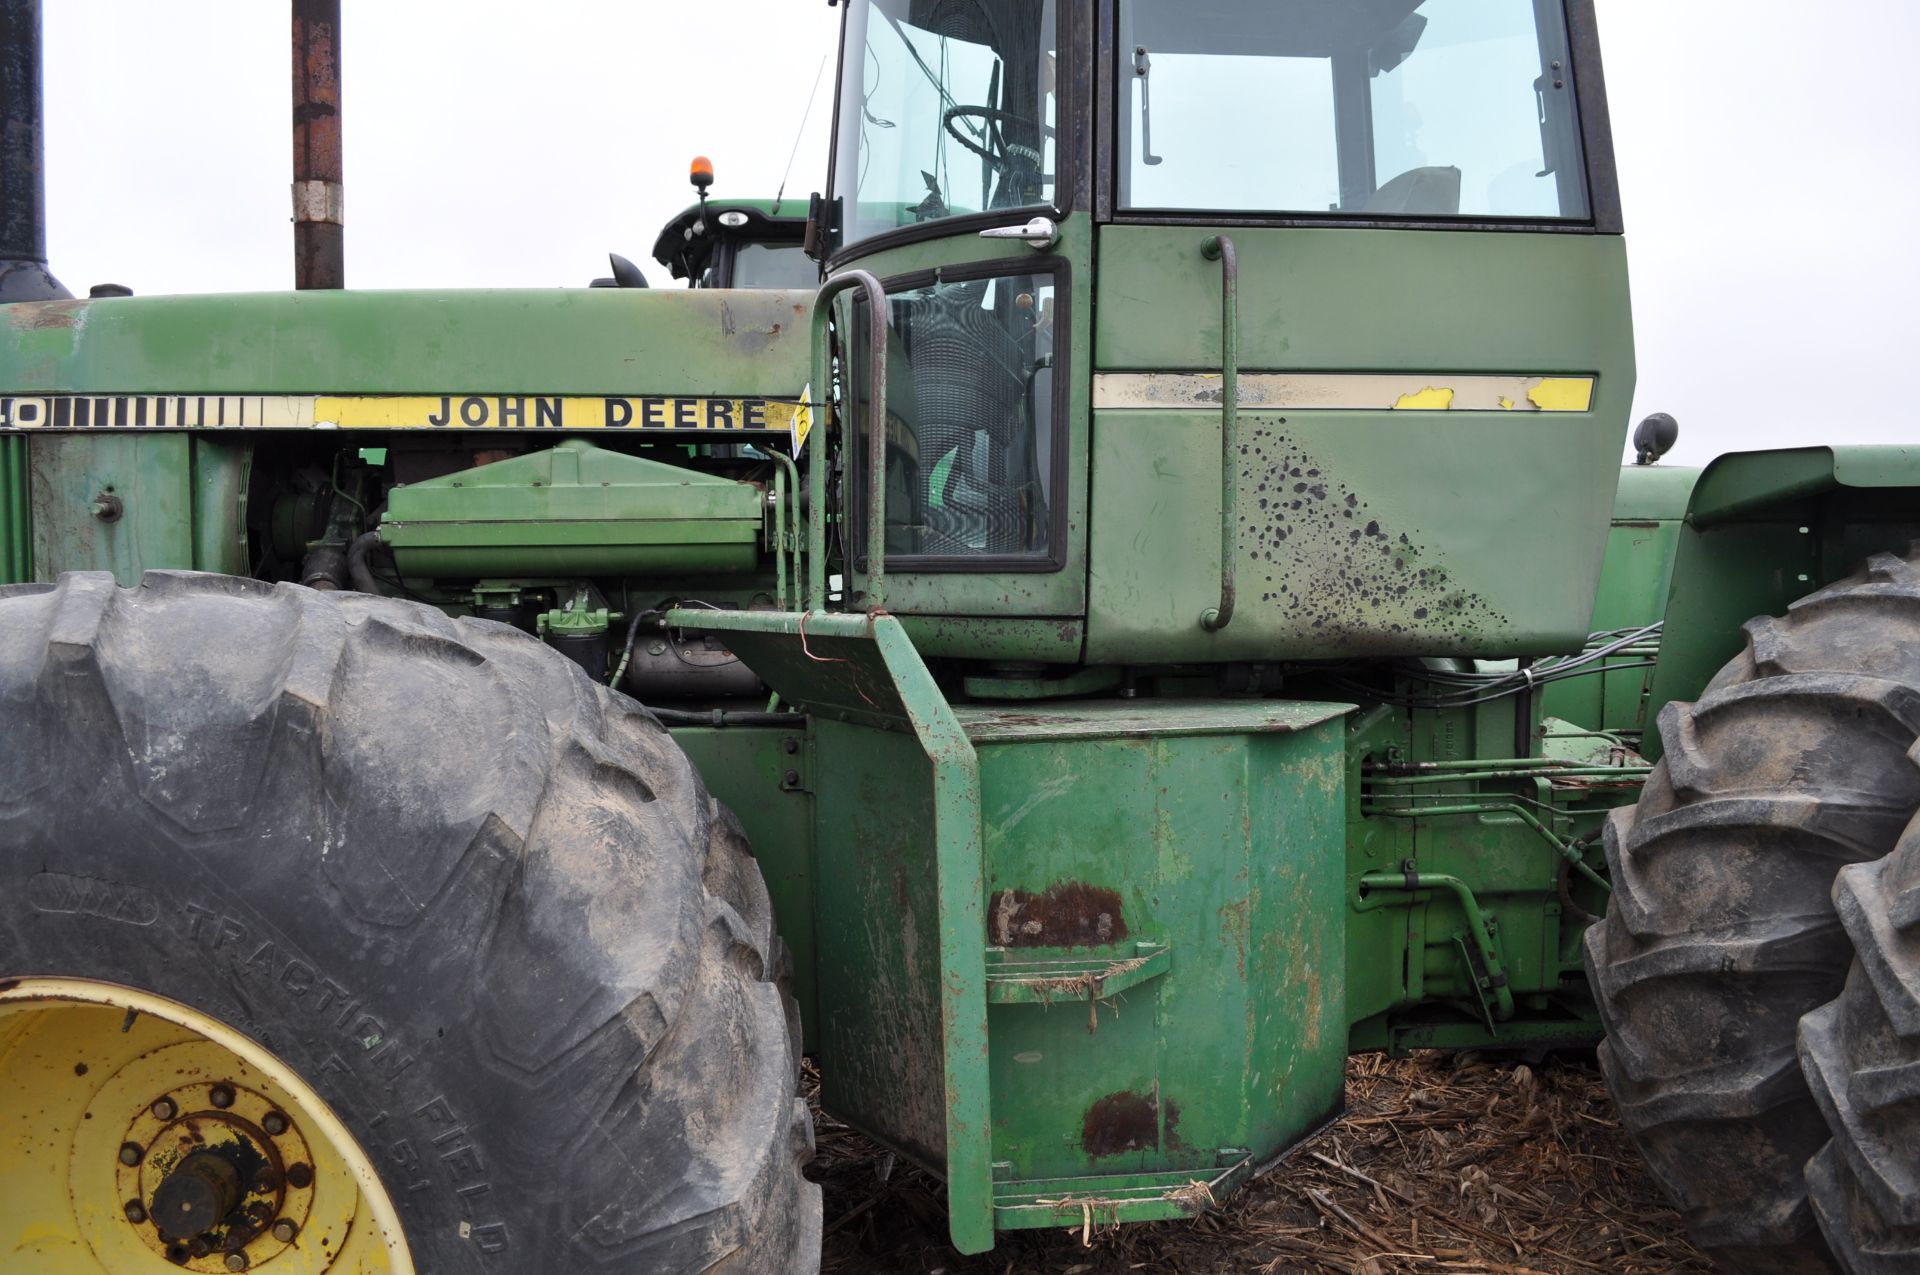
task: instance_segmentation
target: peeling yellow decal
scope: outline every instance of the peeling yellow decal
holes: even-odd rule
[[[1588,411],[1590,407],[1593,377],[1555,377],[1540,375],[1468,373],[1436,369],[1392,373],[1245,372],[1238,377],[1238,399],[1241,410],[1325,410],[1348,411],[1406,410],[1490,412]],[[1208,372],[1097,372],[1094,377],[1094,407],[1099,411],[1190,408],[1217,409],[1220,399],[1220,376]]]
[[[1573,411],[1584,412],[1590,410],[1593,381],[1587,378],[1550,378],[1543,378],[1538,385],[1528,391],[1528,397],[1535,407],[1544,411]]]
[[[1394,410],[1446,410],[1450,408],[1454,397],[1454,390],[1450,388],[1429,386],[1419,391],[1401,395],[1393,405]]]

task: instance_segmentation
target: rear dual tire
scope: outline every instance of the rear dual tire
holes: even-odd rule
[[[1668,704],[1658,720],[1665,752],[1636,807],[1614,812],[1604,839],[1615,892],[1606,919],[1587,934],[1587,964],[1608,1033],[1599,1058],[1623,1119],[1698,1244],[1727,1268],[1759,1275],[1843,1269],[1862,1275],[1920,1268],[1920,868],[1920,556],[1878,555],[1857,575],[1799,600],[1784,617],[1751,620],[1745,650],[1714,679],[1696,704]]]

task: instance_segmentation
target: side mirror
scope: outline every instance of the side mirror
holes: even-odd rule
[[[649,286],[641,270],[630,260],[616,253],[609,253],[609,259],[615,286],[623,288],[645,288]]]
[[[830,253],[836,229],[831,220],[835,205],[824,196],[816,192],[811,195],[802,246],[805,255],[823,266]]]
[[[1677,421],[1667,413],[1654,413],[1643,419],[1635,428],[1632,439],[1638,465],[1651,465],[1670,450],[1677,443],[1678,431]]]

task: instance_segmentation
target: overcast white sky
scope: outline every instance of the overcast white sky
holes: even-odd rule
[[[1907,66],[1920,44],[1920,5],[1908,0],[1598,0],[1632,266],[1640,374],[1635,416],[1666,409],[1683,427],[1673,461],[1698,464],[1725,450],[1817,441],[1920,442],[1920,418],[1898,387],[1915,372],[1920,296],[1920,119]],[[817,69],[834,44],[838,12],[819,0],[734,0],[725,4],[631,0],[343,0],[347,274],[353,287],[575,286],[604,271],[609,248],[639,261],[657,286],[667,280],[649,255],[656,229],[690,200],[685,164],[696,151],[715,159],[718,193],[761,195],[779,185]],[[285,0],[45,0],[50,261],[74,292],[109,279],[145,292],[278,289],[291,285],[288,5]],[[833,67],[828,65],[787,186],[800,200],[823,183]]]

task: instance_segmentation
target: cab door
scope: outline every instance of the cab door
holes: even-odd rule
[[[829,203],[829,274],[855,267],[877,275],[889,297],[886,537],[887,608],[909,620],[922,651],[990,651],[1009,659],[1068,662],[1080,657],[1084,617],[1087,387],[1092,229],[1086,205],[1091,7],[1073,0],[854,0],[843,25],[841,85]],[[854,436],[843,446],[839,470],[849,522],[845,543],[852,592],[865,589],[866,448],[872,433],[864,366],[866,305],[850,300],[842,317]]]

